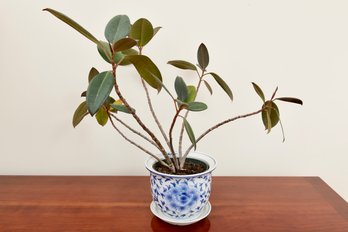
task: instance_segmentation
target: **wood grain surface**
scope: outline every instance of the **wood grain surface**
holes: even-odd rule
[[[185,231],[196,232],[212,231],[261,232],[285,231],[294,232],[298,231],[305,232],[309,231],[318,232],[348,232],[348,204],[318,177],[213,177],[212,195],[210,201],[212,205],[212,212],[207,218],[193,225],[182,227],[169,225],[152,215],[149,206],[151,199],[149,183],[149,177],[90,176],[0,176],[0,232],[17,231],[51,232],[60,231],[68,232],[87,231],[95,232],[142,231]]]

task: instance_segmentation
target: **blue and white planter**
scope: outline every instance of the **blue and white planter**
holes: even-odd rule
[[[207,164],[208,169],[201,173],[189,175],[174,175],[161,173],[155,170],[152,166],[158,161],[151,157],[146,161],[146,167],[150,172],[150,180],[152,196],[157,208],[161,210],[163,214],[171,218],[180,219],[184,219],[193,218],[201,212],[208,202],[211,191],[212,172],[216,167],[216,160],[209,156],[195,151],[189,154],[188,158],[199,160]]]

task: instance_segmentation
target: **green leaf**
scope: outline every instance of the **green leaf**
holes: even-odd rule
[[[152,25],[151,22],[144,18],[139,18],[132,26],[130,32],[129,37],[138,41],[138,46],[142,47],[146,45],[152,38],[154,34],[154,30]]]
[[[211,87],[207,81],[203,80],[204,83],[211,95],[213,94],[213,91]]]
[[[173,100],[176,102],[177,102],[178,107],[184,106],[182,107],[187,108],[188,104],[184,102],[177,99]]]
[[[99,75],[99,72],[96,68],[92,67],[89,72],[88,78],[88,82],[90,82],[98,73]]]
[[[97,47],[99,53],[106,62],[111,63],[111,58],[112,56],[109,44],[107,42],[101,41],[100,41]]]
[[[70,26],[80,33],[93,42],[97,44],[99,43],[98,39],[97,39],[89,32],[76,22],[67,16],[53,9],[47,8],[45,9],[43,9],[43,11],[47,11],[49,12],[56,17]]]
[[[281,98],[277,98],[274,100],[278,100],[292,103],[303,105],[303,101],[301,99],[290,97],[279,97]]]
[[[134,40],[130,38],[124,38],[117,41],[117,42],[113,44],[113,48],[114,52],[117,52],[126,50],[131,48],[137,44],[138,43]]]
[[[127,55],[124,60],[128,61],[134,65],[134,66],[137,70],[140,76],[152,87],[160,91],[162,87],[162,77],[160,72],[156,65],[153,63],[149,57],[142,55]]]
[[[264,126],[268,128],[265,129],[267,129],[267,133],[270,133],[272,126],[272,122],[271,118],[270,113],[269,111],[264,112],[266,113],[266,121],[263,122],[268,124]]]
[[[119,111],[130,114],[131,113],[126,106],[119,104],[111,104],[110,106],[114,109],[118,111]],[[133,110],[135,111],[134,108]]]
[[[207,109],[208,108],[206,104],[201,102],[190,102],[189,104],[188,102],[187,110],[192,111],[197,111],[195,112],[202,111],[203,111]]]
[[[116,52],[115,54],[114,52],[114,57],[113,58],[115,63],[117,64],[126,56],[121,52]]]
[[[252,84],[254,88],[254,89],[259,96],[262,100],[264,102],[265,102],[265,98],[264,94],[262,90],[256,83],[252,82]]]
[[[104,103],[107,99],[114,85],[114,80],[113,75],[111,71],[106,71],[108,72],[103,72],[94,77],[90,83],[87,90],[87,97],[86,97],[88,108],[89,113],[93,116],[99,109]]]
[[[153,36],[155,36],[162,27],[155,27],[153,30]]]
[[[128,49],[121,52],[125,55],[138,55],[138,51],[134,49]]]
[[[182,78],[178,76],[177,76],[175,80],[174,86],[176,91],[178,100],[185,102],[185,98],[186,100],[188,96],[188,90],[186,84]]]
[[[102,107],[101,107],[96,114],[96,119],[98,123],[102,126],[103,126],[107,123],[108,119],[108,114],[106,110]]]
[[[201,43],[198,49],[197,56],[198,62],[202,70],[205,70],[209,63],[209,55],[208,51],[206,47],[203,43]]]
[[[107,25],[104,32],[105,37],[109,43],[113,44],[117,41],[121,39],[126,37],[129,33],[131,26],[129,18],[127,15],[117,15],[110,20]]]
[[[187,87],[187,93],[188,93],[187,97],[184,101],[184,102],[189,103],[194,101],[196,97],[197,93],[196,88],[195,86],[190,85],[188,86]]]
[[[226,93],[229,97],[231,100],[232,102],[233,100],[233,95],[231,90],[227,84],[220,76],[215,73],[208,73],[212,75],[215,80]]]
[[[86,101],[83,102],[79,105],[75,111],[75,113],[74,113],[72,122],[74,129],[77,126],[88,113],[88,110]]]
[[[123,51],[122,50],[122,54],[126,55],[124,56],[132,55],[136,55],[139,53],[134,49],[128,49]],[[123,66],[127,65],[130,65],[131,63],[127,60],[124,59],[124,60],[119,64]]]
[[[279,121],[279,110],[277,106],[274,102],[270,101],[266,101],[263,106],[262,117],[263,123],[265,127],[265,128],[268,132],[266,133],[269,133],[274,126],[276,126]]]
[[[116,101],[115,100],[113,97],[107,96],[109,97],[105,100],[104,105],[107,109],[110,109],[110,104],[112,104]]]
[[[183,117],[182,116],[184,123],[185,131],[186,131],[189,138],[191,142],[194,146],[195,151],[196,149],[196,141],[194,133],[191,126],[187,120]]]
[[[197,70],[196,66],[189,62],[182,60],[171,60],[173,61],[168,61],[168,64],[173,65],[175,67],[182,69],[191,70],[195,70],[193,71]]]

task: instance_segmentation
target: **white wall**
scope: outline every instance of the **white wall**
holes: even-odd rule
[[[166,65],[167,60],[184,59],[195,62],[197,47],[201,41],[206,44],[210,52],[210,70],[219,73],[233,89],[236,100],[232,103],[213,81],[214,94],[211,98],[204,88],[199,97],[209,105],[209,110],[203,113],[191,113],[190,120],[197,134],[209,126],[225,118],[258,109],[261,103],[251,86],[252,80],[260,84],[268,95],[279,85],[279,95],[301,97],[304,101],[304,107],[290,104],[279,104],[287,140],[282,144],[281,129],[277,126],[270,135],[266,135],[259,116],[229,125],[209,136],[199,145],[198,150],[215,156],[219,163],[215,175],[300,176],[320,176],[342,196],[348,200],[348,142],[347,137],[348,121],[347,87],[348,81],[348,1],[203,1],[133,1],[104,0],[98,1],[12,1],[0,0],[0,7],[0,68],[0,96],[1,102],[0,129],[0,174],[11,174],[118,175],[143,175],[147,174],[142,164],[147,156],[121,139],[109,125],[102,129],[92,118],[85,119],[75,130],[71,124],[72,113],[82,100],[79,95],[87,86],[87,74],[92,65],[103,71],[110,68],[99,57],[93,44],[46,12],[42,12],[41,8],[50,7],[62,11],[82,24],[98,38],[103,38],[104,27],[110,18],[118,14],[128,14],[131,20],[146,16],[154,25],[164,27],[145,49],[145,53],[153,58],[162,71],[166,83],[171,89],[175,75],[183,75],[188,83],[195,83],[195,75]],[[127,68],[120,72],[120,84],[130,102],[135,104],[137,110],[148,124],[154,125],[144,101],[144,94],[134,68]],[[167,129],[173,115],[172,104],[164,91],[158,96],[152,91],[158,115],[164,121]]]

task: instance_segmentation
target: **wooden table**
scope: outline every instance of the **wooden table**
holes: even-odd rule
[[[348,232],[348,204],[318,177],[214,177],[211,200],[212,206],[212,212],[207,218],[193,225],[182,227],[169,225],[152,215],[149,208],[151,197],[149,187],[149,177],[129,177],[109,176],[105,177],[87,176],[0,176],[0,232],[15,231],[53,232],[58,231],[70,232],[85,231],[97,232],[120,231],[188,231],[192,232],[199,231],[245,231],[249,232],[258,231],[272,232],[278,231]]]

